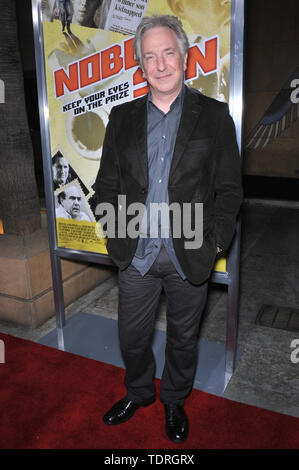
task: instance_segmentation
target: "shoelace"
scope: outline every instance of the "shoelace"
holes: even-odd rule
[[[175,406],[171,406],[171,405],[166,408],[167,412],[167,416],[169,425],[172,426],[176,426],[179,424],[178,421],[178,414],[177,407]]]

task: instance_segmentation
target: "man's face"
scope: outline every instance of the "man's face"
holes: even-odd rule
[[[63,200],[61,200],[61,204],[67,213],[69,213],[73,219],[78,217],[80,213],[81,207],[81,197],[79,192],[77,188],[75,187],[71,187],[65,191],[67,197]]]
[[[101,4],[103,0],[75,0],[73,3],[74,12],[73,15],[73,22],[78,23],[83,26],[89,26],[92,24],[95,13],[97,9]]]
[[[188,21],[194,32],[206,38],[211,37],[217,34],[220,36],[220,55],[222,56],[229,52],[230,44],[230,18],[231,0],[168,0],[171,8],[176,15]]]
[[[187,54],[183,58],[182,56],[175,33],[169,27],[154,27],[145,32],[141,39],[142,66],[144,75],[148,82],[153,95],[158,97],[167,96],[173,96],[179,93],[183,84],[184,70],[186,70]]]
[[[67,179],[69,172],[69,166],[65,158],[59,158],[55,164],[53,166],[53,178],[55,182],[60,185],[64,185]]]

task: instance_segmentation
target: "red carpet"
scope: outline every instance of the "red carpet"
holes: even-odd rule
[[[101,417],[113,403],[124,395],[123,370],[112,366],[0,333],[0,338],[5,342],[5,364],[0,364],[0,449],[184,449],[299,449],[299,419],[242,404],[202,392],[194,390],[186,402],[186,410],[189,416],[190,426],[190,436],[184,444],[175,444],[167,439],[164,429],[164,408],[158,399],[151,407],[139,409],[131,421],[116,427],[109,427],[102,424]]]

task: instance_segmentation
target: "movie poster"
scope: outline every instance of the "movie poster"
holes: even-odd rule
[[[142,96],[148,92],[148,87],[134,58],[133,39],[138,24],[145,15],[158,14],[176,15],[181,19],[190,43],[186,83],[211,97],[228,102],[229,98],[230,54],[230,24],[231,2],[186,0],[94,0],[41,0],[45,63],[49,112],[50,141],[56,211],[56,222],[58,246],[73,249],[107,254],[105,239],[100,236],[100,227],[96,220],[95,209],[96,205],[94,185],[101,159],[102,147],[109,114],[113,106]],[[216,270],[225,271],[225,266]]]

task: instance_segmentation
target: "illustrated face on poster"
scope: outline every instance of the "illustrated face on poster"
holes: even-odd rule
[[[70,217],[74,219],[78,218],[80,214],[81,210],[81,196],[79,192],[75,186],[71,186],[70,188],[66,189],[59,194],[59,203],[68,215]]]
[[[71,186],[70,188],[66,189],[62,192],[59,195],[59,203],[70,217],[76,220],[79,216],[81,211],[81,200],[82,198],[78,190],[75,186]]]
[[[100,8],[103,0],[73,0],[73,13],[72,22],[79,25],[89,27],[99,27],[95,22],[97,14],[100,15]]]
[[[196,79],[189,83],[189,85],[201,91],[202,93],[222,101],[229,102],[230,60],[230,31],[231,22],[230,18],[231,12],[231,0],[168,0],[168,4],[173,14],[177,16],[191,28],[193,34],[189,35],[190,42],[201,44],[203,39],[215,36],[219,36],[219,66],[217,72],[208,76],[200,75]]]
[[[168,0],[168,3],[174,15],[178,16],[179,18],[187,21],[190,25],[194,33],[200,34],[203,37],[211,37],[217,35],[220,37],[220,47],[219,45],[220,58],[229,53],[230,49],[230,24],[231,4],[231,0]]]
[[[73,181],[62,189],[56,192],[56,214],[57,218],[72,219],[79,221],[86,221],[91,222],[92,218],[90,215],[90,209],[87,203],[78,181]]]
[[[53,177],[54,187],[60,187],[66,184],[69,176],[69,165],[67,161],[60,152],[56,152],[58,153],[53,157],[52,162]]]
[[[168,0],[164,2],[157,0],[134,0],[126,3],[121,0],[41,0],[47,85],[52,164],[56,206],[58,245],[64,247],[106,253],[105,243],[94,236],[96,220],[95,211],[96,203],[93,185],[98,171],[106,128],[112,107],[146,94],[148,90],[148,85],[134,57],[133,38],[137,27],[143,16],[155,14],[175,15],[181,19],[190,43],[190,50],[186,75],[186,84],[199,90],[204,94],[222,101],[229,101],[230,56],[230,0]],[[74,230],[75,224],[83,224],[87,231],[79,234]],[[70,28],[62,31],[63,19],[70,18]],[[71,200],[69,184],[74,193]],[[61,195],[58,200],[59,191],[65,192]],[[81,243],[84,236],[88,241]]]

